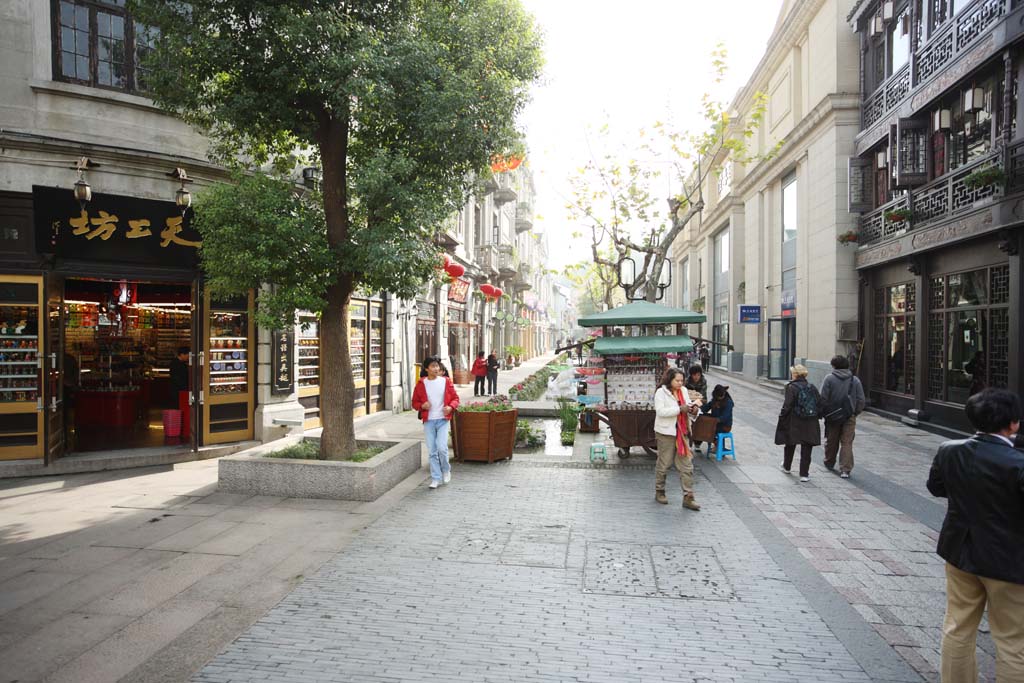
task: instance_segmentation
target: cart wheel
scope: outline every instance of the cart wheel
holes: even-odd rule
[[[618,456],[622,459],[628,458],[631,454],[629,449],[620,448],[618,451]]]
[[[643,445],[642,447],[646,453],[646,454],[650,456],[657,457],[657,450],[653,449],[646,445]]]

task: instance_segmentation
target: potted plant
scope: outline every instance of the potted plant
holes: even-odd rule
[[[884,219],[889,222],[894,223],[901,223],[910,221],[912,217],[912,211],[908,208],[898,208],[896,209],[889,210],[884,213]]]
[[[506,357],[506,363],[509,368],[514,365],[515,357],[514,350],[517,348],[513,345],[508,345],[505,347]]]
[[[841,244],[857,244],[859,239],[859,233],[855,230],[849,230],[837,236],[837,241]]]
[[[497,395],[484,402],[471,402],[460,405],[454,416],[452,432],[455,458],[461,461],[474,461],[492,463],[498,460],[511,459],[516,439],[518,411],[504,395]]]
[[[700,313],[704,312],[705,301],[705,297],[701,296],[691,301],[691,309],[695,312]]]
[[[1006,181],[1006,176],[1003,170],[997,166],[991,166],[986,168],[975,170],[963,179],[964,186],[971,190],[976,190],[991,185],[1003,185]]]

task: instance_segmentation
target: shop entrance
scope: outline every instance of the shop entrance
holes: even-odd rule
[[[64,282],[64,308],[61,385],[65,450],[70,453],[190,444],[194,419],[190,406],[189,393],[194,384],[190,362],[196,352],[193,289],[191,283],[151,283],[147,282],[69,279]]]

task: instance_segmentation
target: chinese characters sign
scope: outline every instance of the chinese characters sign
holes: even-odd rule
[[[144,264],[194,268],[198,265],[198,249],[201,245],[201,236],[190,227],[191,211],[184,218],[175,203],[93,193],[93,199],[82,208],[74,198],[70,189],[33,186],[33,196],[37,249],[41,253],[54,254],[59,257],[104,261],[125,261]]]
[[[448,295],[448,300],[457,303],[466,303],[471,281],[465,278],[455,278],[449,286]]]
[[[271,343],[272,367],[272,378],[271,389],[273,394],[287,394],[293,392],[293,366],[292,359],[293,355],[294,337],[293,332],[273,331]]]

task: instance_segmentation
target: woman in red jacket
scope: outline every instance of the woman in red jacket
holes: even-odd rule
[[[429,488],[435,489],[443,483],[448,484],[451,479],[450,464],[448,460],[448,437],[450,421],[459,404],[459,399],[451,379],[441,374],[440,360],[434,356],[424,359],[422,366],[427,374],[418,381],[412,396],[412,408],[417,411],[424,425],[426,446],[428,450],[431,480]]]
[[[472,367],[471,372],[474,377],[474,396],[483,396],[486,394],[485,387],[485,383],[487,372],[487,362],[483,351],[479,351]]]

